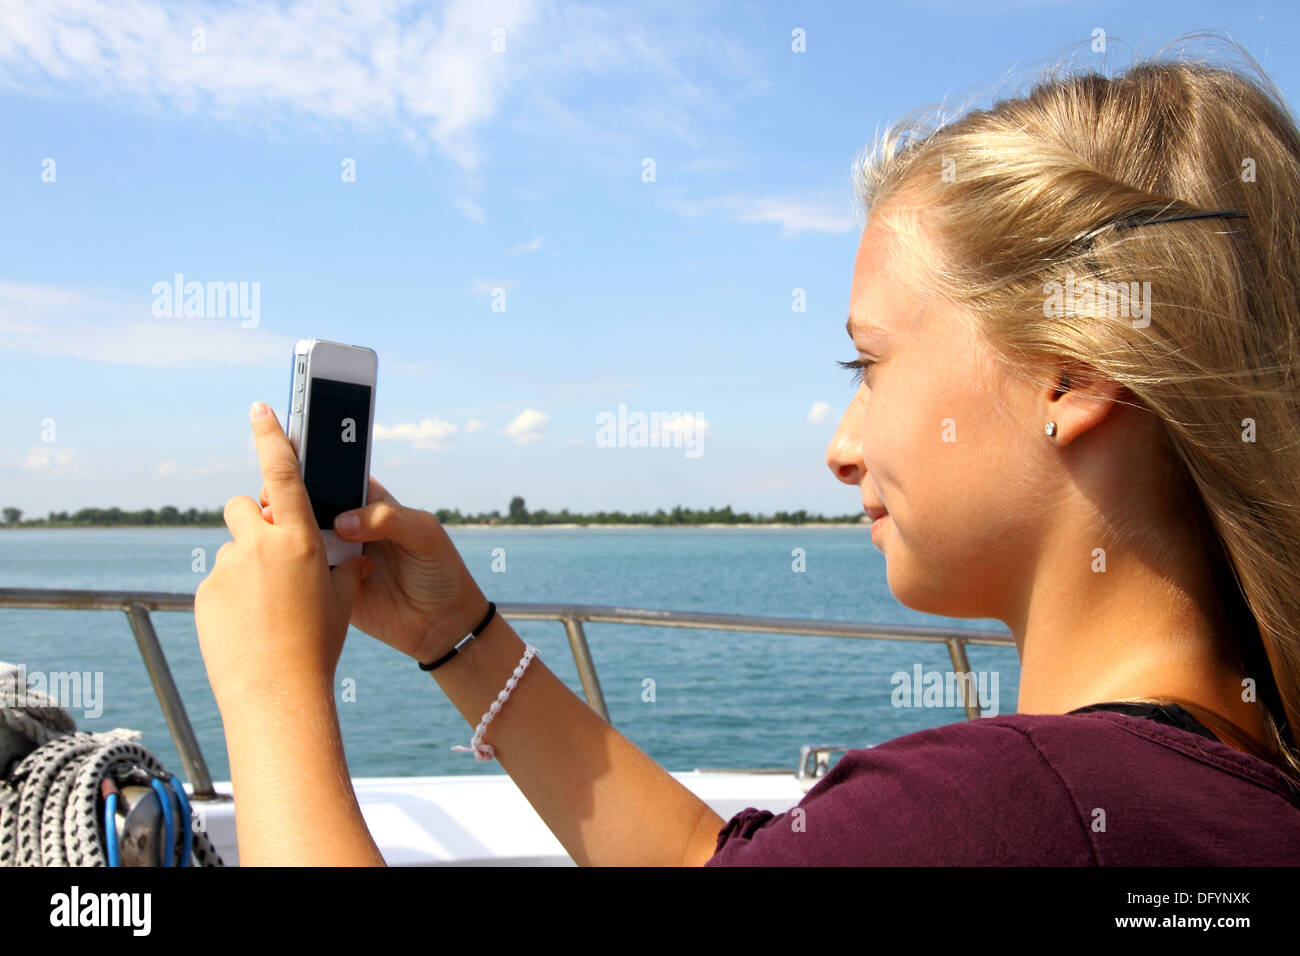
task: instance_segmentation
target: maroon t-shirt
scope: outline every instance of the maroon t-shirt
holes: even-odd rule
[[[1182,709],[1170,704],[1152,719],[1104,710],[1057,715],[1010,715],[960,722],[903,736],[871,748],[848,751],[794,808],[779,814],[750,807],[735,815],[719,833],[715,854],[705,865],[1119,865],[1300,865],[1300,797],[1283,774],[1266,762],[1221,743]]]

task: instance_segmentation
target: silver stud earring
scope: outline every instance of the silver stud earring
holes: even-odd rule
[[[1048,421],[1045,427],[1045,431],[1048,437],[1054,437],[1056,433],[1056,423],[1053,421]]]

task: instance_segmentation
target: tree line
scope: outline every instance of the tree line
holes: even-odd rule
[[[433,512],[443,525],[649,524],[654,525],[746,524],[776,523],[793,524],[864,522],[866,516],[860,513],[841,516],[824,516],[803,510],[765,513],[734,512],[730,505],[720,508],[694,509],[677,506],[668,511],[642,512],[603,511],[587,514],[572,513],[567,508],[557,512],[544,509],[528,511],[524,497],[514,496],[504,515],[498,510],[476,514],[463,513],[458,509],[438,509]],[[119,508],[86,508],[71,513],[50,511],[46,517],[23,519],[23,510],[11,507],[3,508],[5,527],[109,526],[224,526],[223,510],[189,508],[183,511],[171,505],[157,509],[127,510]]]

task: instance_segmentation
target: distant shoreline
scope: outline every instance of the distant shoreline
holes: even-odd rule
[[[586,528],[603,529],[636,528],[689,529],[694,528],[704,529],[747,528],[761,529],[766,528],[850,528],[870,527],[868,522],[824,522],[778,523],[757,522],[741,523],[683,523],[679,524],[657,523],[592,523],[587,524],[565,523],[528,525],[446,524],[442,526],[447,529],[464,528],[489,529],[493,530],[506,529],[539,530],[550,528],[557,529],[582,529]]]
[[[721,529],[734,528],[747,529],[869,528],[869,521],[853,522],[814,522],[792,523],[753,522],[719,523],[559,523],[521,524],[447,523],[442,526],[447,529],[516,530],[547,530],[646,528],[673,529]],[[158,524],[116,524],[112,525],[61,523],[56,525],[42,524],[12,526],[0,525],[0,531],[35,530],[195,529],[226,529],[224,524],[197,525],[183,524],[166,525]]]

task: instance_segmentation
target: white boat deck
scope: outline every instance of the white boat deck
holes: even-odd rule
[[[440,776],[356,778],[353,783],[366,823],[388,864],[398,866],[455,865],[563,866],[575,864],[508,775],[496,773]],[[796,805],[806,792],[794,773],[767,773],[696,770],[671,774],[726,820],[750,805],[780,813]],[[194,813],[228,866],[239,864],[233,802],[227,801],[193,801]],[[215,783],[216,792],[228,796],[232,793],[229,781]]]

